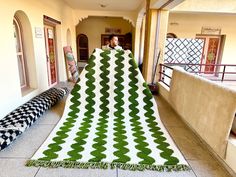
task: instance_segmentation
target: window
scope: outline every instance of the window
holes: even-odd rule
[[[170,38],[178,38],[176,34],[172,33],[167,33],[167,36],[165,37]]]
[[[78,56],[77,58],[81,61],[87,61],[89,57],[88,54],[88,38],[87,36],[83,34],[79,34],[77,37],[77,48]]]
[[[28,85],[27,81],[26,66],[26,61],[24,55],[23,43],[22,36],[22,32],[21,25],[18,19],[15,17],[13,21],[14,35],[15,43],[17,58],[20,81],[21,90],[27,87]]]

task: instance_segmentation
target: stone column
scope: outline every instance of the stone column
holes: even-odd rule
[[[169,11],[158,9],[151,9],[149,8],[150,4],[150,0],[147,0],[146,15],[145,39],[144,44],[144,48],[143,69],[143,76],[145,80],[147,83],[151,83],[152,79],[152,73],[153,69],[154,59],[156,60],[157,55],[157,51],[160,50],[161,51],[161,55],[158,63],[163,63],[164,50],[165,46],[165,42],[166,38],[168,21]],[[159,79],[158,68],[157,69],[155,80],[155,82]]]

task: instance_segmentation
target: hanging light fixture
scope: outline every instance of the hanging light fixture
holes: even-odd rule
[[[106,8],[108,6],[105,4],[99,4],[101,8]]]

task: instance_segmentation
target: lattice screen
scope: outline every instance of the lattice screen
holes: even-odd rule
[[[164,63],[177,63],[196,64],[200,64],[201,59],[203,50],[204,42],[204,40],[200,39],[185,39],[171,38],[167,38],[166,41],[165,52],[164,59]],[[193,71],[197,72],[200,71],[200,66],[197,66],[185,65],[184,68],[187,71]]]

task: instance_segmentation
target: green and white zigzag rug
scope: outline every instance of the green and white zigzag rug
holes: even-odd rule
[[[116,50],[104,51],[96,48],[89,60],[89,63],[81,74],[78,82],[76,83],[67,100],[63,116],[57,125],[47,139],[38,150],[31,159],[27,162],[27,166],[55,167],[76,168],[91,168],[112,169],[117,167],[121,169],[136,170],[177,171],[189,170],[189,166],[177,148],[164,127],[159,117],[155,101],[138,69],[130,51]]]

